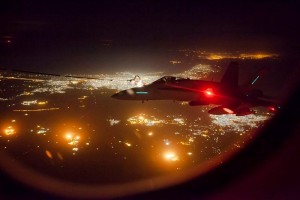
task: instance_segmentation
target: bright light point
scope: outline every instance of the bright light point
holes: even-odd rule
[[[149,132],[148,135],[148,136],[152,136],[153,134],[153,132]]]
[[[125,145],[129,147],[133,146],[129,143],[127,142],[126,142]]]
[[[11,135],[15,134],[15,131],[13,127],[11,126],[10,126],[5,129],[4,130],[5,135],[8,135],[6,136]]]
[[[76,80],[71,80],[73,81],[69,81],[73,84],[78,84],[80,82]]]
[[[144,117],[142,116],[137,117],[140,119],[138,120],[144,120]]]
[[[186,153],[190,156],[192,155],[192,152],[190,152]]]
[[[65,136],[66,139],[71,140],[73,138],[73,134],[69,133],[68,132]]]
[[[276,111],[275,107],[271,106],[267,108],[269,109],[269,110],[274,112],[275,111]]]
[[[74,145],[75,143],[76,142],[72,141],[67,144],[71,145]]]
[[[204,91],[205,96],[210,97],[214,96],[214,93],[212,89],[210,88],[208,88],[205,90]]]
[[[71,150],[76,151],[80,150],[78,149],[80,148],[75,147]]]
[[[168,152],[164,154],[164,158],[169,161],[178,161],[179,159],[177,155],[173,152]]]
[[[45,151],[47,157],[51,159],[53,158],[53,157],[50,151],[48,150]]]
[[[65,138],[67,141],[68,139],[68,143],[66,143],[72,146],[76,146],[73,148],[77,147],[78,143],[79,145],[80,136],[78,135],[73,134],[75,133],[70,132],[66,133]]]
[[[206,91],[207,96],[208,95],[212,95],[212,92],[210,91]]]
[[[13,123],[17,121],[15,120],[10,121],[13,122]]]
[[[47,101],[41,101],[36,104],[40,105],[44,105],[48,103]]]
[[[165,139],[163,140],[165,145],[169,146],[171,143],[168,139]]]
[[[110,124],[110,126],[113,126],[119,124],[119,122],[122,120],[110,119],[108,120]]]

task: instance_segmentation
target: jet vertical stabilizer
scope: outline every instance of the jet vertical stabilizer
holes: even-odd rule
[[[221,83],[233,86],[238,87],[238,72],[239,74],[238,66],[238,62],[231,62],[228,67],[223,76],[221,80]]]

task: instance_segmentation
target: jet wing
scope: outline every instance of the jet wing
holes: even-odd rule
[[[216,107],[215,107],[208,111],[208,113],[216,115],[229,114],[235,114],[238,116],[242,116],[250,114],[254,114],[254,110],[253,112],[250,108],[252,107],[256,107],[261,106],[266,107],[272,112],[276,112],[279,108],[280,110],[280,106],[279,102],[274,100],[262,98],[258,98],[254,100],[256,101],[251,102],[233,105],[223,105]]]

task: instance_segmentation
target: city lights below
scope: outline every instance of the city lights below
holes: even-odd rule
[[[37,104],[37,100],[32,100],[34,101],[24,101],[20,104],[28,106]]]
[[[25,110],[12,110],[15,112],[35,112],[50,111],[59,110],[59,108],[49,108],[47,109],[39,109]]]
[[[112,119],[108,119],[108,120],[110,124],[110,126],[112,126],[116,125],[120,123],[120,120]]]
[[[0,103],[2,107],[0,122],[0,140],[1,148],[35,170],[76,183],[91,183],[108,184],[142,179],[169,173],[179,170],[185,170],[190,167],[201,166],[206,162],[210,162],[222,153],[244,147],[247,141],[252,139],[252,133],[273,116],[271,109],[253,108],[256,113],[245,116],[227,115],[211,115],[207,112],[214,106],[210,105],[192,107],[188,106],[188,102],[148,101],[144,103],[115,101],[110,98],[116,91],[144,85],[154,81],[165,75],[194,79],[207,79],[223,70],[219,63],[212,64],[196,63],[190,69],[176,74],[163,74],[163,72],[145,73],[134,76],[131,72],[120,72],[108,75],[104,74],[98,75],[99,79],[77,80],[68,77],[47,77],[38,74],[28,75],[20,73],[12,73],[7,75],[0,74],[0,84],[4,84],[0,90],[3,94],[0,99]],[[218,94],[212,84],[200,89],[198,94],[213,98]],[[174,62],[169,64],[175,68],[187,63],[179,58],[171,58]],[[131,173],[129,169],[139,165],[137,173]],[[43,79],[43,81],[34,81],[34,79]],[[26,78],[19,79],[22,75]],[[11,79],[6,77],[17,77]]]
[[[211,120],[212,118],[212,123],[221,127],[225,127],[237,132],[243,133],[247,130],[259,127],[262,123],[270,118],[270,116],[268,115],[263,115],[251,114],[243,116],[239,116],[227,114],[228,115],[210,115]],[[222,130],[221,128],[220,132],[224,132],[223,128]],[[228,112],[230,112],[229,109]]]
[[[36,104],[40,105],[44,105],[48,103],[48,101],[40,101]]]
[[[183,118],[179,115],[172,116],[168,115],[167,114],[166,119],[159,119],[153,115],[151,116],[142,113],[142,114],[137,115],[129,118],[126,120],[132,125],[137,125],[154,126],[171,125],[175,125],[182,126],[186,125],[185,119]]]
[[[174,65],[177,64],[181,64],[182,62],[178,60],[173,60],[169,61],[169,62]]]
[[[69,145],[74,146],[78,145],[80,138],[80,136],[75,134],[71,132],[67,132],[65,135],[65,139],[67,140]],[[78,150],[79,149],[75,150],[78,151]]]
[[[41,127],[40,125],[36,125],[35,131],[34,129],[29,130],[31,131],[29,132],[34,132],[39,135],[46,135],[47,132],[51,130],[48,128]]]
[[[87,98],[89,96],[81,96],[83,97],[78,97],[78,100],[83,100]]]
[[[183,72],[182,73],[174,74],[174,76],[179,77],[186,77],[192,79],[203,79],[208,78],[208,76],[219,72],[220,70],[220,68],[219,67],[206,64],[197,64],[190,69]]]
[[[148,116],[144,114],[142,114],[135,116],[131,117],[128,119],[127,120],[130,124],[134,125],[136,124],[148,126],[153,126],[165,123],[164,120],[162,120],[158,119],[153,116]]]
[[[44,105],[48,103],[48,101],[43,101],[33,100],[31,101],[23,101],[21,104],[26,106],[37,105],[35,104],[40,105]]]

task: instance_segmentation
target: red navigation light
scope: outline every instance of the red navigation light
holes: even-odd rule
[[[212,89],[213,88],[208,88],[205,90],[204,91],[205,96],[210,97],[214,96],[215,95]]]
[[[276,110],[276,108],[272,106],[270,106],[267,108],[271,111],[275,112]]]
[[[233,114],[234,112],[234,111],[228,108],[225,108],[224,106],[223,110],[229,114]]]

